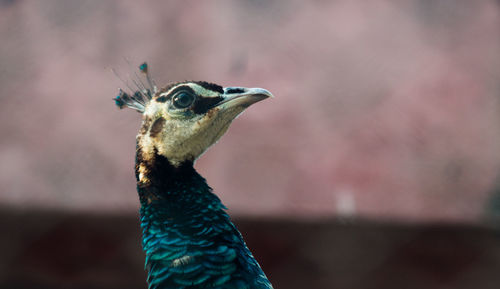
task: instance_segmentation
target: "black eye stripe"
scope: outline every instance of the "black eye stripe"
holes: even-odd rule
[[[179,86],[174,89],[166,95],[159,96],[156,100],[158,102],[165,102],[170,99],[171,99],[173,95],[180,91],[187,91],[194,95],[196,95],[196,94],[192,88],[188,86],[184,85],[180,86]]]
[[[219,96],[215,97],[199,97],[192,108],[193,112],[197,114],[202,114],[206,113],[209,109],[213,107],[218,103],[224,99],[223,97]]]
[[[224,99],[222,96],[208,97],[210,96],[200,96],[196,94],[194,90],[190,87],[186,85],[180,85],[175,88],[166,95],[163,95],[156,98],[156,102],[165,102],[172,99],[175,95],[181,91],[185,91],[192,94],[196,96],[196,99],[192,105],[190,110],[197,114],[203,114],[207,112],[207,111],[215,106]],[[221,91],[221,95],[223,92],[222,87],[203,82],[194,82],[197,84],[205,88],[205,89],[209,89],[209,88],[213,91]]]
[[[226,94],[240,93],[244,93],[246,91],[242,88],[229,88],[226,90]]]

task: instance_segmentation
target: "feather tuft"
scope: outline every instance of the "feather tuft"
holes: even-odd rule
[[[149,72],[148,66],[146,62],[145,62],[139,66],[139,69],[142,73],[143,77],[141,78],[137,73],[133,72],[133,78],[130,74],[128,78],[129,78],[133,84],[132,86],[125,80],[114,70],[111,71],[116,75],[129,91],[127,92],[120,88],[119,93],[114,99],[116,105],[121,109],[127,107],[135,110],[141,113],[145,112],[145,108],[152,98],[158,91],[157,87],[154,82]],[[143,81],[145,77],[145,82]]]

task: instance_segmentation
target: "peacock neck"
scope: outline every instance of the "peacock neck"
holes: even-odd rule
[[[212,189],[208,186],[205,179],[197,173],[193,166],[193,161],[187,161],[177,166],[173,166],[163,155],[155,154],[147,159],[142,156],[141,152],[138,148],[136,163],[136,168],[137,188],[142,208],[159,208],[171,217],[181,220],[185,217],[192,217],[193,213],[202,211],[217,215],[219,214],[226,215],[224,211],[225,208],[218,197],[212,193]]]
[[[165,157],[157,155],[146,160],[142,158],[138,149],[136,170],[138,190],[141,202],[141,224],[143,236],[142,244],[146,255],[146,267],[148,271],[149,289],[169,288],[222,288],[224,283],[225,288],[272,288],[259,266],[246,246],[240,234],[232,223],[219,199],[193,167],[192,162],[186,162],[178,166],[172,166]],[[247,286],[241,284],[252,284]]]

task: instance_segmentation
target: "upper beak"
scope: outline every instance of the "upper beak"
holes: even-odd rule
[[[239,106],[245,108],[257,102],[267,98],[273,96],[269,91],[261,88],[255,88],[233,87],[225,87],[223,96],[225,98],[215,106],[224,106],[224,108],[235,107]]]

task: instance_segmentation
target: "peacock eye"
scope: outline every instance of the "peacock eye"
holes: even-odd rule
[[[192,93],[184,91],[182,91],[178,93],[173,97],[172,103],[175,108],[182,109],[186,108],[192,105],[195,99],[195,97]]]

